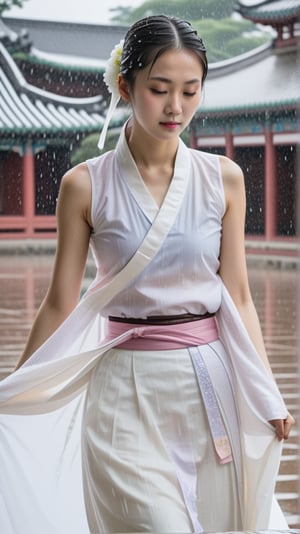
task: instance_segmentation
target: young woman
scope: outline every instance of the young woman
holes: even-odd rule
[[[68,450],[70,437],[77,424],[82,436],[81,458],[85,509],[89,532],[186,532],[252,530],[287,525],[278,510],[275,521],[272,500],[281,442],[288,437],[294,419],[288,414],[272,377],[257,316],[249,290],[244,250],[245,198],[243,176],[239,167],[229,159],[188,149],[179,138],[201,103],[207,64],[203,42],[188,22],[164,16],[152,16],[138,22],[129,29],[122,50],[117,47],[112,58],[113,72],[106,75],[114,103],[120,97],[131,106],[132,116],[125,125],[115,150],[78,165],[63,176],[57,208],[58,242],[54,271],[49,289],[38,313],[16,372],[2,386],[0,411],[11,414],[52,412],[66,421],[62,443],[55,442],[61,431],[57,425],[52,449]],[[77,306],[88,250],[91,243],[98,270],[96,279],[81,302]],[[106,338],[100,342],[99,317],[107,318]],[[58,479],[66,463],[66,454],[58,455],[56,464]],[[61,510],[57,515],[56,532],[65,525]],[[28,421],[45,421],[52,414],[31,416]],[[74,522],[73,531],[84,532],[82,524]],[[82,509],[74,505],[72,513],[77,518]],[[49,489],[48,505],[54,497]]]

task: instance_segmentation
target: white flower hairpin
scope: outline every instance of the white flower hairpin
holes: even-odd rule
[[[108,128],[111,119],[115,110],[120,99],[120,96],[118,88],[118,76],[120,71],[120,67],[122,52],[123,51],[124,39],[122,39],[119,44],[116,45],[112,51],[109,59],[107,63],[106,69],[103,77],[108,89],[111,94],[111,98],[105,121],[102,129],[98,144],[98,148],[101,150],[103,149]]]

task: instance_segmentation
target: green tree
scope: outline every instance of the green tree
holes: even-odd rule
[[[177,16],[191,21],[203,39],[207,49],[208,62],[213,63],[227,59],[251,50],[262,44],[270,39],[269,33],[261,31],[259,36],[257,28],[252,22],[244,20],[238,20],[231,18],[236,0],[188,0],[146,0],[139,6],[135,8],[125,7],[117,7],[112,10],[115,14],[112,21],[128,25],[143,17],[148,15],[162,13]]]
[[[8,10],[15,6],[20,7],[22,7],[25,0],[0,0],[0,16],[1,16],[3,12]]]
[[[99,133],[93,133],[84,138],[78,147],[73,150],[71,156],[71,162],[72,166],[76,165],[82,162],[99,155],[100,154],[99,150],[97,146],[99,139]],[[106,152],[115,148],[119,135],[109,132],[107,136],[104,148],[101,153]]]
[[[116,14],[112,17],[112,21],[128,25],[145,16],[162,13],[167,15],[171,15],[190,20],[197,20],[207,18],[221,19],[230,16],[234,8],[235,0],[204,0],[176,0],[147,0],[139,6],[135,8],[125,7],[118,7],[110,10]]]
[[[234,20],[230,18],[220,20],[215,20],[209,19],[198,21],[194,21],[193,24],[203,39],[207,50],[208,61],[211,63],[224,60],[246,52],[268,41],[271,38],[267,32],[261,32],[261,35],[257,35],[257,31],[255,25],[248,21],[242,20]]]

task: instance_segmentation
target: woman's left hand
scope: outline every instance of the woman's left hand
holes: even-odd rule
[[[291,429],[295,423],[295,420],[291,414],[288,414],[287,418],[285,419],[279,419],[269,420],[270,424],[274,427],[276,436],[279,441],[283,439],[288,439],[289,435]]]

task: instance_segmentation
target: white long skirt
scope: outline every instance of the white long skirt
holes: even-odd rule
[[[234,461],[221,465],[216,455],[211,436],[206,412],[189,352],[185,349],[161,351],[136,351],[113,349],[106,354],[95,369],[88,387],[82,427],[83,482],[86,510],[91,533],[142,532],[178,533],[189,532],[242,530],[240,501],[241,495],[241,472],[237,414],[224,348],[219,340],[199,349],[209,371],[232,448]]]

